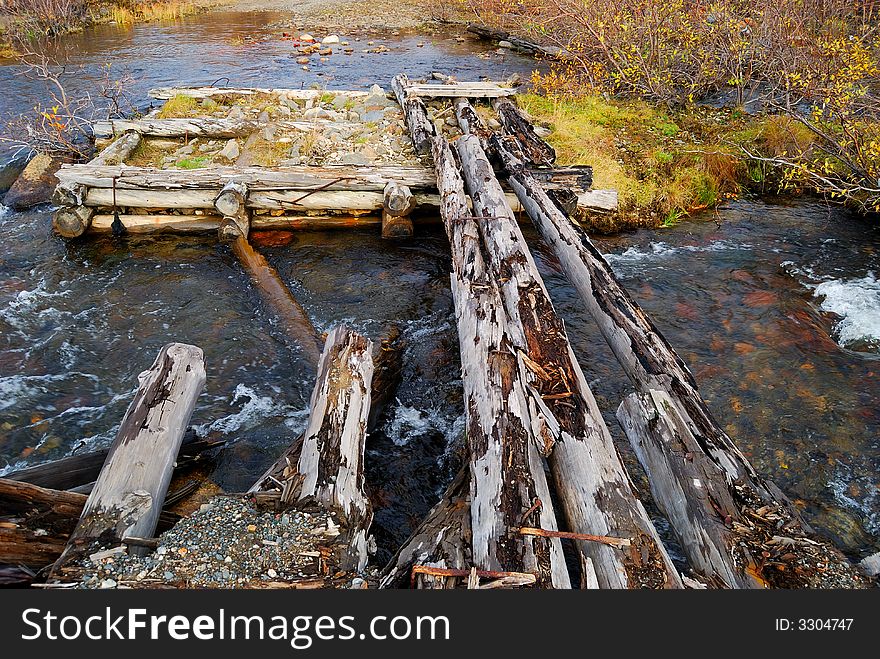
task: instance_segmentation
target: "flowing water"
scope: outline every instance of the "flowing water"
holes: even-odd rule
[[[621,278],[693,370],[715,414],[756,466],[796,499],[810,521],[856,557],[880,546],[880,410],[880,230],[859,218],[812,201],[777,203],[740,201],[712,215],[693,218],[669,230],[637,232],[598,241]],[[278,331],[233,255],[211,237],[104,238],[65,243],[51,235],[49,208],[0,215],[0,472],[109,444],[133,392],[137,377],[167,341],[193,342],[204,349],[209,380],[193,420],[200,434],[226,437],[231,443],[214,466],[213,479],[226,490],[244,490],[305,424],[313,376],[298,352]],[[432,504],[457,465],[463,421],[456,334],[448,285],[449,249],[439,227],[422,229],[412,242],[390,245],[371,230],[297,234],[289,245],[262,248],[322,331],[344,321],[377,340],[395,323],[406,338],[403,379],[394,402],[368,443],[367,474],[376,508],[375,528],[383,554],[393,549]],[[461,79],[529,72],[532,60],[496,54],[483,43],[455,41],[454,35],[407,36],[385,39],[389,55],[337,57],[307,73],[292,63],[290,43],[277,40],[265,14],[212,14],[175,24],[122,30],[109,26],[63,42],[83,72],[77,84],[89,86],[107,60],[139,77],[131,95],[141,103],[149,86],[208,83],[227,75],[231,85],[365,87],[403,70],[414,77],[436,70],[455,71]],[[533,230],[525,231],[608,422],[640,488],[648,489],[614,420],[613,412],[630,387],[574,292]],[[0,66],[0,113],[24,112],[40,98],[40,86]],[[243,44],[246,34],[266,37]]]

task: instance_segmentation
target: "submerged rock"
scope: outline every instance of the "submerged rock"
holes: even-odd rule
[[[60,162],[45,154],[39,154],[32,159],[6,193],[3,199],[3,204],[18,210],[23,210],[50,201],[58,180],[55,175],[60,167]]]
[[[4,194],[8,191],[18,178],[27,165],[30,159],[29,156],[20,155],[12,159],[0,166],[0,195]]]

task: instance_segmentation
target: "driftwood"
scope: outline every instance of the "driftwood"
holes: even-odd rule
[[[439,568],[463,570],[472,565],[470,542],[471,535],[469,469],[463,468],[447,489],[444,495],[388,562],[382,573],[380,588],[400,588],[408,585],[428,589],[453,589],[461,579],[426,575],[417,576],[413,585],[413,568],[417,565],[429,565]]]
[[[457,82],[459,83],[435,84],[410,84],[406,85],[409,94],[416,97],[434,98],[438,97],[453,98],[457,97],[470,98],[496,98],[510,96],[516,94],[516,89],[503,87],[493,83],[483,82]]]
[[[435,134],[435,129],[428,117],[427,110],[422,100],[415,95],[410,93],[412,87],[405,74],[399,74],[392,79],[391,87],[404,114],[405,121],[416,153],[421,156],[426,156],[431,153],[432,145],[432,140]],[[400,183],[412,186],[401,179]]]
[[[140,387],[126,413],[95,486],[64,552],[53,568],[55,575],[67,563],[77,558],[97,544],[119,543],[124,536],[150,537],[154,534],[165,495],[172,475],[173,465],[197,399],[205,383],[205,374],[202,351],[195,346],[173,343],[162,348],[153,366],[139,377]]]
[[[681,588],[681,581],[642,504],[637,499],[588,384],[568,342],[564,326],[555,311],[527,246],[477,137],[469,134],[455,141],[473,203],[493,280],[498,281],[511,335],[509,351],[518,351],[524,372],[528,373],[531,393],[528,402],[531,419],[543,419],[549,427],[540,438],[549,457],[557,489],[571,529],[580,534],[617,537],[630,540],[631,548],[624,550],[589,541],[578,542],[579,550],[592,562],[602,588]]]
[[[53,563],[62,553],[89,497],[84,494],[50,489],[19,481],[0,479],[0,563],[21,564],[34,569],[41,569]],[[159,519],[160,528],[169,528],[179,520],[178,516],[163,510]],[[165,501],[165,506],[171,505],[169,495]]]
[[[763,508],[785,523],[787,534],[810,535],[791,503],[774,484],[760,477],[712,416],[688,368],[642,310],[627,293],[588,236],[559,211],[511,153],[506,150],[504,141],[495,136],[491,142],[504,161],[508,181],[546,242],[550,245],[628,376],[641,394],[623,403],[617,415],[648,474],[655,500],[670,520],[692,566],[714,584],[730,588],[799,583],[795,571],[760,571],[757,556],[764,551],[762,541],[776,533],[767,525],[756,525],[748,512]],[[837,566],[835,573],[851,574],[851,584],[860,583],[844,556],[823,540],[823,556]],[[814,546],[803,543],[794,545],[789,552],[805,565],[816,564]],[[821,584],[823,574],[816,570],[812,576]],[[733,529],[750,529],[734,535]]]
[[[3,477],[8,480],[19,481],[55,490],[68,490],[92,483],[96,480],[107,457],[109,448],[64,458],[11,472]],[[205,458],[210,452],[223,446],[225,441],[198,437],[193,431],[189,431],[185,436],[175,463],[177,471],[188,468]]]
[[[104,149],[93,159],[88,163],[94,166],[121,165],[125,163],[132,155],[136,151],[142,140],[141,134],[137,132],[124,132],[117,139]]]
[[[498,99],[493,104],[505,133],[516,138],[516,142],[519,153],[517,154],[526,165],[552,167],[556,160],[556,153],[554,148],[537,135],[532,124],[512,101],[508,99]]]
[[[535,55],[540,55],[552,58],[565,57],[565,51],[561,48],[554,46],[543,45],[514,35],[510,32],[494,28],[485,25],[472,23],[467,25],[467,31],[483,38],[498,41],[506,41],[510,43],[512,48],[519,51]]]
[[[441,197],[441,210],[452,250],[453,271],[451,281],[460,345],[471,477],[471,520],[473,565],[482,570],[530,572],[537,576],[538,586],[568,589],[570,582],[558,539],[527,537],[512,532],[527,520],[543,529],[556,530],[556,521],[539,449],[543,444],[547,430],[537,418],[530,415],[530,394],[508,330],[508,321],[498,289],[484,262],[477,224],[469,215],[463,184],[456,161],[444,139],[438,136],[433,142],[433,154]]]
[[[233,251],[264,299],[278,315],[281,325],[296,345],[300,346],[304,356],[315,368],[318,364],[321,347],[321,338],[305,311],[275,270],[260,253],[255,250],[244,237],[239,237],[232,242]]]

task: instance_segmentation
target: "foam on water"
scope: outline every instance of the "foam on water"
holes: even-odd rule
[[[279,404],[270,396],[261,396],[253,389],[243,384],[238,384],[235,389],[231,403],[234,405],[243,401],[243,405],[239,411],[216,420],[208,424],[193,426],[196,434],[203,437],[212,432],[218,432],[226,434],[247,430],[257,427],[265,420],[275,417],[296,417],[299,413],[284,405]]]
[[[385,428],[386,435],[398,446],[403,446],[407,444],[411,437],[422,435],[432,431],[439,433],[445,437],[447,446],[451,445],[464,429],[465,419],[463,415],[453,418],[438,409],[428,409],[422,410],[407,405],[399,404],[395,409],[393,418],[389,419]]]
[[[834,335],[839,344],[845,347],[854,347],[866,344],[872,349],[880,349],[880,283],[871,272],[866,277],[853,279],[841,279],[826,281],[815,286],[814,296],[821,299],[820,307],[823,311],[833,313],[842,318],[834,326]]]
[[[651,242],[646,249],[634,246],[628,248],[620,254],[607,254],[606,259],[612,264],[651,261],[672,256],[684,252],[700,253],[705,252],[734,251],[751,249],[751,245],[744,243],[736,243],[725,240],[716,240],[703,245],[692,245],[672,246],[664,242]]]

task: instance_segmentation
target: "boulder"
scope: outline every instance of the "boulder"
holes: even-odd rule
[[[0,195],[4,194],[10,189],[27,165],[30,159],[30,156],[19,155],[0,165]]]
[[[23,210],[42,203],[50,202],[58,180],[55,175],[60,167],[60,162],[45,154],[39,154],[32,159],[6,193],[3,199],[3,204],[17,210]]]
[[[340,43],[340,38],[336,35],[330,35],[322,39],[322,44],[336,44]]]

